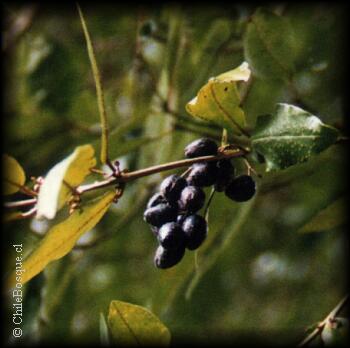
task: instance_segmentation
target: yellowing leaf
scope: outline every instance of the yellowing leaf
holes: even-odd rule
[[[94,149],[90,144],[77,147],[73,153],[68,157],[54,166],[47,175],[40,189],[37,206],[37,213],[36,217],[40,218],[44,217],[48,219],[53,219],[55,216],[57,211],[62,207],[69,197],[71,192],[71,187],[75,188],[82,183],[86,176],[90,173],[90,169],[96,165],[96,161],[94,155]]]
[[[249,80],[251,73],[249,66],[247,62],[243,62],[240,66],[232,70],[219,75],[215,78],[214,79],[218,81],[227,82],[243,81],[247,82]]]
[[[4,167],[3,176],[3,194],[6,195],[13,194],[19,190],[20,186],[24,185],[26,179],[25,177],[25,173],[23,169],[16,159],[8,155],[4,154],[3,157],[3,169]]]
[[[212,123],[216,124],[237,134],[245,134],[244,129],[246,125],[246,122],[244,113],[240,106],[240,96],[238,91],[236,81],[247,81],[250,76],[250,70],[248,64],[245,62],[235,69],[210,79],[206,85],[201,88],[196,97],[186,104],[186,110],[193,116],[198,117]]]
[[[24,271],[19,281],[23,284],[28,281],[43,270],[50,262],[61,258],[70,252],[79,238],[86,232],[92,229],[101,219],[114,199],[115,192],[109,192],[102,196],[93,200],[75,211],[68,219],[52,227],[41,241],[38,246],[28,257],[23,263],[22,268]],[[16,282],[16,273],[14,273],[9,280],[9,286],[13,287]]]
[[[169,345],[171,336],[169,331],[165,325],[151,312],[147,309],[140,306],[120,301],[112,301],[110,304],[108,318],[108,324],[113,341],[117,344],[123,346],[161,346]]]

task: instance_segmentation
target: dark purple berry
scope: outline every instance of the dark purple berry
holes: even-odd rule
[[[225,159],[217,162],[217,169],[218,167],[216,182],[214,186],[215,190],[222,193],[229,184],[233,178],[234,176],[234,167],[229,159]]]
[[[178,213],[177,209],[168,204],[161,203],[161,204],[155,206],[150,208],[146,209],[144,213],[144,220],[148,223],[154,226],[159,227],[168,222],[175,221]]]
[[[165,198],[164,197],[161,193],[155,193],[149,200],[147,204],[147,208],[150,208],[157,205],[161,203],[167,203]]]
[[[177,218],[176,222],[181,225],[182,225],[183,222],[188,215],[186,214],[179,214],[177,217]]]
[[[212,185],[216,182],[218,170],[217,165],[216,167],[217,162],[206,162],[204,163],[196,163],[191,166],[191,170],[187,178],[187,182],[189,185],[203,187],[211,186]]]
[[[212,140],[208,138],[201,138],[192,142],[186,146],[185,151],[185,155],[187,158],[191,158],[210,155],[216,155],[218,150],[218,147],[216,143]]]
[[[185,253],[185,247],[183,244],[181,247],[177,248],[172,248],[168,249],[164,248],[160,245],[157,249],[155,254],[154,261],[155,266],[158,268],[164,269],[169,268],[175,265],[180,262],[183,257]]]
[[[169,202],[173,202],[177,201],[179,197],[181,192],[187,184],[186,180],[182,177],[175,174],[167,177],[163,180],[160,186],[160,189],[161,193]]]
[[[226,196],[227,196],[231,199],[238,202],[243,202],[248,200],[252,198],[254,195],[256,191],[256,186],[255,182],[250,175],[242,175],[237,177],[228,185],[228,186],[225,191]]]
[[[158,238],[159,244],[163,246],[165,248],[177,248],[184,245],[185,241],[185,236],[184,232],[181,227],[181,225],[175,222],[170,222],[165,224],[159,229],[158,234]]]
[[[206,221],[202,216],[198,215],[190,215],[183,221],[182,228],[186,236],[187,240],[186,246],[190,250],[194,250],[198,248],[202,244],[205,239],[207,235],[207,225]]]
[[[199,187],[195,186],[186,186],[181,193],[180,198],[178,202],[179,209],[183,211],[194,213],[201,209],[204,205],[205,201],[205,194],[203,190]]]

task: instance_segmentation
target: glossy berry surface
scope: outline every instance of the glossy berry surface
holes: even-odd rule
[[[186,186],[181,193],[178,203],[179,208],[184,211],[193,213],[196,212],[202,208],[205,202],[205,194],[203,190],[199,187],[195,186]]]
[[[186,245],[189,250],[194,250],[198,248],[203,242],[206,238],[207,234],[207,224],[205,220],[202,216],[198,215],[190,215],[183,221],[182,228],[186,236],[187,241]]]
[[[208,162],[204,163],[196,163],[191,166],[191,170],[187,178],[187,182],[189,185],[203,187],[211,186],[212,185],[216,182],[218,169],[216,165],[216,162]]]
[[[234,176],[234,167],[230,160],[229,159],[225,159],[217,162],[217,169],[218,167],[216,181],[214,185],[215,190],[222,193],[232,180]]]
[[[171,248],[167,249],[163,247],[160,245],[157,249],[155,254],[154,261],[155,266],[158,268],[164,269],[169,268],[175,265],[180,262],[183,257],[185,253],[185,246],[182,246],[178,248]]]
[[[218,150],[217,144],[212,140],[208,138],[201,138],[192,142],[186,146],[185,151],[185,156],[188,158],[200,157],[201,156],[216,155]]]
[[[188,215],[186,214],[179,214],[177,217],[176,222],[181,225],[182,225],[183,222]]]
[[[147,208],[150,208],[155,206],[161,203],[166,203],[166,199],[164,197],[161,193],[155,193],[149,200],[147,204]]]
[[[225,191],[226,196],[233,200],[238,202],[242,202],[247,201],[253,197],[256,191],[256,186],[255,182],[250,175],[242,175],[237,177],[229,184]]]
[[[162,203],[160,204],[152,207],[145,210],[144,215],[144,220],[148,223],[154,226],[159,227],[168,222],[175,221],[177,217],[177,213],[178,213],[177,209],[167,204]]]
[[[159,244],[163,246],[165,248],[177,248],[182,246],[185,244],[185,240],[186,238],[183,230],[182,229],[181,225],[175,222],[170,222],[165,224],[159,229],[158,234],[158,238]]]
[[[167,177],[163,180],[160,186],[160,191],[163,196],[169,201],[173,202],[177,201],[179,197],[181,192],[187,184],[186,180],[182,177],[175,174]]]

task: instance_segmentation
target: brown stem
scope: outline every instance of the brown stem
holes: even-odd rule
[[[247,150],[239,149],[235,151],[227,151],[215,156],[205,156],[194,158],[181,160],[167,163],[146,168],[138,170],[131,172],[122,173],[117,177],[112,177],[102,181],[91,184],[83,185],[77,188],[77,193],[82,194],[85,192],[107,187],[115,184],[128,182],[142,177],[165,171],[183,167],[189,166],[195,163],[204,162],[214,161],[226,158],[240,157],[246,154]]]
[[[5,208],[15,208],[22,207],[34,204],[37,202],[37,199],[35,198],[31,199],[29,199],[20,201],[10,202],[5,202],[4,205]]]

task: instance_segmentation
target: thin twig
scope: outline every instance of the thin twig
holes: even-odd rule
[[[213,198],[216,191],[214,188],[212,188],[207,204],[204,211],[204,215],[206,220],[208,220],[208,216],[207,215],[209,212],[209,208]]]
[[[83,185],[77,188],[76,190],[78,194],[82,194],[86,192],[98,189],[103,188],[120,183],[124,183],[146,176],[154,174],[161,172],[183,167],[189,166],[195,163],[204,162],[215,161],[220,160],[226,158],[241,157],[247,153],[247,151],[242,149],[238,149],[235,151],[231,151],[223,152],[218,155],[214,156],[205,156],[194,158],[181,160],[167,163],[146,168],[138,170],[131,172],[126,172],[122,173],[117,177],[112,177],[102,181],[91,184]]]
[[[105,104],[103,88],[102,84],[101,75],[98,67],[92,42],[86,23],[84,16],[80,7],[78,3],[76,3],[84,34],[89,58],[94,79],[97,97],[97,100],[100,117],[101,128],[102,132],[101,137],[101,151],[100,155],[102,164],[107,164],[113,171],[113,166],[110,161],[108,155],[109,151],[108,146],[108,140],[109,132],[107,116]]]
[[[327,323],[328,322],[334,320],[334,319],[343,309],[347,304],[349,300],[349,295],[346,295],[337,305],[327,316],[324,320],[320,322],[317,326],[304,340],[299,343],[298,347],[303,347],[307,345],[323,332],[324,328]]]
[[[35,198],[31,199],[24,200],[11,202],[5,202],[4,205],[5,208],[10,208],[8,209],[22,207],[34,204],[37,202],[37,199]]]

